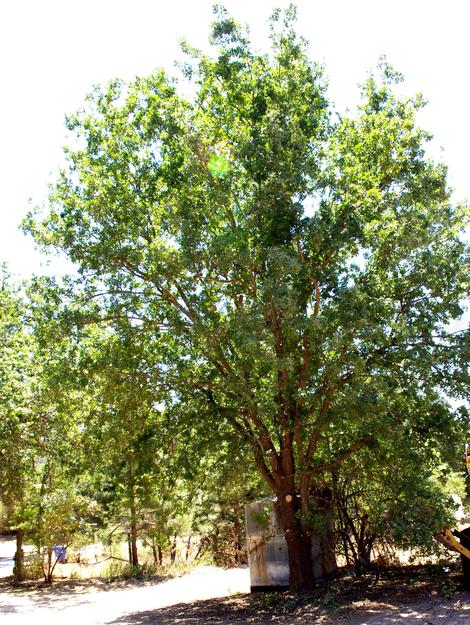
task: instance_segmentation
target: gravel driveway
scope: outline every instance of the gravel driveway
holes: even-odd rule
[[[249,592],[249,577],[247,569],[235,569],[225,570],[214,567],[200,567],[194,571],[184,576],[160,583],[139,583],[134,586],[129,582],[124,585],[96,587],[76,584],[69,586],[58,584],[48,588],[22,588],[14,589],[0,586],[0,625],[71,625],[76,623],[82,625],[107,625],[113,623],[138,623],[132,615],[178,604],[222,597],[239,592]]]

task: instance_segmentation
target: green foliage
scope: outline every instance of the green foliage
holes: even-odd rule
[[[271,521],[271,508],[268,506],[263,506],[260,510],[252,511],[251,515],[255,523],[266,532],[270,529]]]
[[[432,564],[428,565],[428,574],[430,579],[444,598],[451,601],[458,589],[458,586],[455,580],[451,577],[450,573],[451,567],[449,561],[444,559]]]
[[[25,572],[24,570],[25,579],[34,580],[38,580],[44,577],[44,559],[42,554],[32,553],[25,556]]]
[[[102,572],[100,576],[109,582],[128,579],[151,579],[157,577],[178,577],[194,569],[194,562],[180,562],[163,565],[145,563],[140,566],[135,566],[116,560],[112,560],[106,569]]]
[[[338,547],[348,561],[360,575],[369,568],[373,549],[385,549],[392,552],[397,549],[411,550],[417,555],[431,555],[439,552],[438,545],[433,539],[433,534],[438,533],[445,526],[452,526],[455,522],[454,515],[458,506],[452,497],[458,496],[462,497],[465,491],[465,483],[461,472],[454,471],[448,463],[444,463],[431,438],[420,448],[409,432],[405,439],[391,438],[383,442],[383,447],[375,449],[373,454],[367,451],[359,453],[336,473],[332,486],[337,514],[336,525]],[[400,457],[400,464],[397,468],[393,463],[395,457]]]
[[[0,497],[4,505],[12,505],[21,494],[27,483],[32,461],[32,450],[31,446],[35,417],[30,408],[31,396],[30,385],[34,370],[31,354],[31,338],[25,325],[26,307],[21,290],[13,283],[3,267],[0,274],[0,446]]]
[[[312,529],[307,524],[311,495],[318,484],[363,449],[390,467],[408,463],[406,439],[415,450],[427,439],[439,446],[455,430],[453,412],[442,396],[460,398],[465,394],[467,357],[465,333],[450,333],[448,324],[463,313],[462,301],[468,290],[468,252],[463,236],[469,209],[451,204],[445,167],[425,156],[429,134],[416,125],[416,113],[423,105],[422,97],[402,98],[395,88],[401,77],[383,61],[362,87],[362,104],[356,113],[338,118],[327,98],[323,69],[310,61],[306,44],[294,31],[295,10],[272,15],[270,52],[263,55],[252,50],[247,32],[218,7],[211,37],[213,56],[203,55],[185,46],[189,58],[183,69],[196,86],[193,99],[184,98],[162,70],[128,84],[118,81],[92,91],[83,110],[68,118],[67,126],[77,139],[66,151],[67,163],[52,191],[47,215],[30,214],[25,225],[39,244],[63,250],[79,268],[79,276],[68,284],[69,301],[51,315],[72,330],[71,353],[81,359],[83,378],[93,377],[104,394],[103,412],[90,407],[87,429],[90,436],[120,454],[143,504],[146,472],[141,457],[153,464],[145,447],[147,413],[153,431],[172,433],[159,446],[162,456],[172,458],[173,434],[190,433],[190,459],[175,453],[177,471],[189,479],[198,475],[217,440],[229,452],[235,439],[282,504],[285,494],[298,494],[284,513],[299,540]],[[430,510],[433,499],[428,474],[415,482],[409,470],[397,481],[419,498],[421,507]],[[73,341],[92,323],[103,327],[109,368],[91,331],[82,354]],[[396,516],[413,525],[406,493],[401,493]],[[445,500],[438,494],[439,508],[430,525],[444,519]],[[163,416],[153,409],[155,401],[166,403]],[[413,531],[420,541],[425,530],[417,521]],[[387,457],[383,450],[397,441],[402,443]],[[108,478],[117,465],[110,459]],[[149,434],[150,447],[160,444]],[[397,538],[406,540],[397,524]]]

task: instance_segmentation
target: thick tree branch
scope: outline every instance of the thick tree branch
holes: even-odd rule
[[[322,472],[331,471],[335,469],[345,460],[355,453],[355,452],[364,447],[370,442],[370,437],[366,436],[360,439],[354,443],[351,447],[344,451],[334,460],[330,462],[318,465],[310,470],[309,474],[311,475]]]

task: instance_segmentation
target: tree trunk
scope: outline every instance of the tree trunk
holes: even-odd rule
[[[132,566],[132,555],[131,540],[131,536],[129,532],[127,534],[128,552],[128,558],[130,566]]]
[[[186,548],[185,560],[188,561],[189,559],[190,552],[191,546],[192,535],[189,535],[188,538]]]
[[[139,564],[138,558],[137,543],[137,526],[135,518],[131,524],[131,556],[132,560],[131,562],[132,566],[138,566]]]
[[[137,518],[135,498],[135,487],[131,464],[129,464],[128,479],[129,477],[129,493],[130,515],[131,524],[130,531],[130,562],[131,566],[139,566],[137,546]]]
[[[311,590],[315,585],[312,562],[311,551],[311,538],[303,529],[299,520],[296,515],[298,506],[296,498],[289,495],[278,496],[275,506],[280,521],[281,521],[287,545],[289,568],[289,584],[290,590],[297,593]]]
[[[16,532],[16,550],[14,558],[13,576],[16,582],[24,581],[26,578],[26,572],[24,562],[23,537],[24,537],[23,530],[19,529]]]
[[[158,555],[158,561],[161,566],[163,563],[163,553],[160,543],[157,547]]]
[[[152,545],[151,545],[154,563],[155,564],[159,564],[157,551],[157,546],[154,539],[152,539]]]
[[[241,508],[239,500],[236,500],[233,505],[234,513],[234,523],[232,532],[233,542],[233,546],[235,557],[235,562],[240,564],[241,558],[241,527],[240,514]]]
[[[175,533],[171,546],[170,551],[170,562],[173,563],[175,562],[176,558],[177,537],[177,536]]]
[[[47,568],[44,575],[46,584],[47,583],[51,583],[52,581],[52,569],[53,571],[52,559],[53,549],[49,546],[47,549]]]

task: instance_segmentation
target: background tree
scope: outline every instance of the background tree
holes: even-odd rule
[[[34,304],[36,327],[46,351],[54,344],[54,350],[64,356],[55,363],[49,363],[49,377],[58,402],[67,401],[73,415],[73,426],[80,431],[79,442],[81,476],[78,482],[80,492],[96,501],[96,515],[92,520],[105,537],[112,535],[114,540],[128,536],[130,565],[137,570],[139,563],[137,537],[151,543],[156,559],[161,562],[163,549],[169,548],[182,527],[183,518],[190,518],[191,503],[180,475],[184,470],[179,463],[184,462],[179,431],[170,426],[171,418],[162,412],[155,344],[149,341],[146,333],[135,333],[126,318],[119,316],[108,318],[93,296],[83,293],[84,303],[77,308],[71,300],[70,285],[57,286],[54,281],[42,280],[35,283],[36,300]]]
[[[2,276],[0,291],[0,370],[1,388],[0,411],[0,498],[9,510],[8,526],[16,531],[17,544],[13,574],[17,582],[26,577],[23,543],[24,538],[32,539],[48,563],[44,574],[47,581],[51,579],[53,565],[51,557],[54,542],[44,542],[47,536],[52,537],[54,527],[65,528],[65,499],[73,505],[72,481],[76,476],[77,464],[76,441],[70,396],[61,389],[60,397],[53,392],[52,373],[58,369],[58,361],[65,356],[51,344],[43,350],[39,334],[35,332],[26,291],[14,285],[6,272]]]
[[[460,471],[452,470],[449,464],[443,463],[431,441],[421,448],[414,448],[407,445],[400,449],[396,440],[391,446],[389,441],[385,448],[374,450],[374,454],[364,449],[336,472],[329,486],[333,492],[337,549],[344,557],[347,565],[360,575],[371,568],[372,558],[380,554],[386,560],[395,555],[397,549],[410,550],[421,555],[428,556],[437,553],[438,545],[432,536],[453,523],[451,512],[455,506],[454,497],[464,495],[464,482]],[[395,469],[395,458],[398,454],[400,461],[400,471]]]
[[[385,65],[363,85],[363,101],[356,114],[337,118],[326,98],[323,71],[309,60],[305,42],[297,37],[292,26],[293,10],[273,13],[270,55],[253,52],[247,34],[220,8],[210,36],[216,52],[213,59],[185,46],[191,57],[183,70],[195,83],[196,93],[190,100],[178,95],[176,83],[160,72],[127,85],[117,80],[91,94],[85,110],[69,118],[68,127],[80,140],[66,152],[69,162],[51,194],[49,214],[39,221],[31,214],[27,226],[39,242],[63,249],[79,267],[83,288],[101,300],[109,318],[127,317],[136,333],[146,332],[159,350],[169,406],[197,398],[201,405],[200,420],[225,434],[228,424],[251,450],[255,466],[275,495],[288,546],[291,587],[297,591],[313,584],[310,550],[318,485],[357,452],[408,428],[410,419],[425,429],[453,419],[445,400],[435,397],[440,410],[429,412],[428,396],[441,388],[451,397],[462,393],[462,338],[447,331],[449,322],[462,313],[461,300],[467,290],[468,268],[461,234],[465,221],[464,208],[451,206],[445,167],[425,157],[425,145],[430,136],[416,126],[415,113],[423,104],[422,98],[399,97],[395,88],[401,77]],[[401,410],[409,401],[414,414]]]
[[[32,383],[35,372],[33,353],[33,341],[27,326],[27,307],[25,297],[19,286],[14,284],[6,269],[2,268],[0,275],[0,500],[8,511],[7,520],[9,527],[16,530],[17,545],[13,575],[18,582],[25,578],[23,543],[23,530],[21,524],[21,516],[31,484],[31,478],[36,450],[36,416],[32,407]]]

